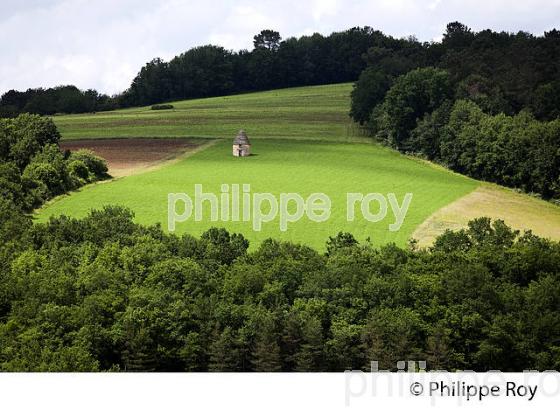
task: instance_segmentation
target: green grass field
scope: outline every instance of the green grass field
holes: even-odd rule
[[[296,88],[214,98],[174,102],[174,110],[155,111],[145,107],[93,114],[57,116],[54,119],[65,140],[74,139],[131,137],[193,137],[222,139],[214,146],[153,171],[87,187],[78,192],[59,198],[38,211],[37,218],[42,222],[52,215],[66,214],[78,217],[86,215],[90,209],[109,204],[124,204],[134,211],[138,222],[147,224],[159,222],[167,227],[167,194],[171,192],[193,193],[193,184],[203,184],[204,190],[219,193],[221,184],[251,184],[252,192],[269,192],[277,195],[282,192],[295,192],[305,197],[313,192],[324,192],[332,199],[332,215],[327,222],[317,223],[304,219],[290,225],[287,232],[280,232],[277,221],[265,224],[262,232],[253,232],[251,223],[233,222],[189,222],[178,225],[178,232],[189,232],[196,235],[212,226],[223,226],[233,232],[240,232],[256,243],[269,236],[308,244],[322,249],[326,239],[340,231],[350,231],[360,239],[369,237],[377,244],[392,242],[403,245],[412,235],[426,246],[447,228],[455,229],[466,225],[468,220],[482,215],[502,219],[519,229],[531,229],[541,236],[560,239],[560,213],[546,202],[490,186],[479,192],[480,183],[376,145],[360,134],[348,117],[352,84],[331,85]],[[397,200],[402,201],[404,193],[410,192],[414,195],[404,224],[398,232],[389,232],[391,211],[383,222],[371,223],[360,218],[350,224],[346,220],[346,192],[397,194]],[[231,157],[231,141],[240,128],[247,129],[256,156],[240,159]]]
[[[187,232],[197,235],[212,226],[225,226],[229,231],[242,233],[254,244],[271,237],[303,243],[322,249],[327,238],[341,231],[349,231],[362,240],[370,236],[374,244],[393,242],[404,245],[416,227],[438,209],[473,190],[477,186],[477,182],[373,144],[351,144],[310,141],[264,140],[253,140],[254,155],[247,158],[235,158],[231,156],[231,141],[224,140],[196,154],[153,171],[87,187],[80,192],[62,197],[39,213],[38,218],[42,222],[52,215],[66,214],[78,217],[86,215],[89,209],[102,207],[107,204],[122,204],[134,210],[138,222],[146,224],[160,223],[167,227],[167,193],[185,192],[193,196],[195,184],[202,184],[204,191],[219,193],[221,184],[251,184],[251,192],[270,192],[278,197],[280,193],[296,192],[305,198],[311,193],[322,192],[330,196],[332,213],[327,221],[318,223],[310,221],[305,217],[298,222],[289,225],[287,232],[280,232],[278,219],[264,224],[261,232],[254,232],[251,222],[211,222],[207,211],[203,222],[188,221],[177,225],[177,233]],[[385,194],[394,192],[400,204],[406,192],[413,192],[413,198],[403,225],[398,232],[390,232],[387,226],[395,221],[390,207],[386,219],[374,223],[366,221],[356,206],[357,219],[353,222],[346,221],[346,196],[348,192],[366,193],[375,192]],[[371,213],[379,209],[372,204]]]
[[[365,140],[348,116],[351,86],[351,83],[331,85],[294,88],[231,96],[173,102],[175,108],[171,110],[154,111],[148,107],[136,108],[91,114],[57,116],[53,118],[64,139],[131,137],[218,137],[233,138],[239,129],[246,128],[252,138],[286,138],[343,141],[354,141]]]

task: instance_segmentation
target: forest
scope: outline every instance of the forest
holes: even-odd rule
[[[429,250],[391,246],[374,247],[374,242],[359,243],[349,234],[341,233],[328,239],[324,255],[306,246],[269,239],[248,253],[248,241],[241,236],[214,227],[200,237],[167,235],[160,227],[135,225],[131,211],[118,207],[106,207],[81,220],[60,216],[45,224],[34,224],[7,201],[2,198],[0,242],[0,371],[341,371],[347,369],[368,369],[372,360],[378,361],[381,369],[395,370],[399,360],[426,360],[428,369],[453,369],[518,371],[560,369],[560,278],[560,244],[509,229],[504,223],[483,218],[472,221],[467,229],[442,235]]]
[[[511,187],[559,203],[560,193],[560,32],[553,30],[538,38],[522,32],[515,34],[497,33],[487,30],[475,33],[461,23],[450,23],[441,43],[433,44],[425,56],[439,55],[435,62],[426,57],[424,66],[417,55],[374,48],[368,51],[368,67],[361,73],[352,93],[351,117],[363,126],[372,137],[401,151],[437,162],[465,175]]]
[[[117,99],[99,93],[95,90],[91,90],[83,91],[74,86],[60,86],[52,88],[44,89],[45,88],[31,89],[24,91],[9,90],[0,97],[0,118],[10,118],[15,117],[22,113],[29,113],[43,115],[51,115],[59,113],[65,113],[69,114],[112,110],[118,108],[118,103]]]

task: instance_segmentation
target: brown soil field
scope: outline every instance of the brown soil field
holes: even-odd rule
[[[110,175],[114,177],[120,177],[129,175],[151,169],[166,161],[174,159],[185,153],[193,151],[208,141],[199,139],[175,138],[131,138],[129,139],[123,138],[121,139],[93,139],[61,141],[60,146],[62,150],[66,150],[75,151],[81,149],[86,149],[90,150],[107,161]]]

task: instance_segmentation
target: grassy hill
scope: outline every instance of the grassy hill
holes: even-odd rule
[[[213,226],[223,226],[231,231],[243,233],[253,244],[270,237],[303,243],[322,249],[327,238],[341,231],[349,231],[363,241],[369,236],[375,244],[394,242],[404,246],[415,228],[438,209],[475,189],[477,182],[405,156],[392,150],[372,144],[351,144],[305,141],[267,140],[253,141],[254,156],[244,158],[231,157],[231,141],[222,140],[200,152],[154,171],[88,187],[77,193],[61,198],[40,213],[40,221],[52,215],[65,214],[82,217],[92,208],[99,208],[107,204],[121,204],[133,209],[139,222],[147,224],[159,223],[167,227],[167,193],[187,193],[194,198],[194,184],[202,184],[204,192],[220,193],[221,184],[250,184],[251,192],[272,193],[278,198],[280,193],[298,193],[304,198],[315,192],[327,193],[332,202],[330,218],[324,222],[314,222],[305,217],[289,226],[286,232],[280,232],[278,218],[263,225],[262,231],[254,232],[251,222],[211,222],[208,210],[202,222],[188,221],[177,225],[177,233],[187,232],[197,235]],[[356,207],[356,220],[350,223],[346,219],[346,196],[348,192],[394,194],[400,204],[406,193],[413,192],[413,198],[401,229],[391,233],[388,226],[396,221],[389,207],[386,219],[373,223],[363,218],[359,206]],[[379,207],[375,201],[370,209],[375,214]]]
[[[286,138],[343,141],[365,140],[348,117],[351,83],[330,85],[294,88],[231,96],[173,102],[174,110],[152,110],[148,107],[135,108],[90,114],[55,116],[54,121],[65,139],[132,137],[176,137],[180,136],[233,138],[239,129],[246,128],[250,137],[263,138]]]
[[[269,236],[306,243],[321,249],[326,239],[341,230],[350,231],[361,239],[369,237],[378,244],[394,241],[402,246],[413,235],[424,247],[446,229],[458,229],[475,217],[484,216],[502,219],[518,229],[530,229],[540,236],[560,239],[560,207],[490,184],[485,184],[460,176],[421,160],[413,159],[374,144],[355,129],[348,117],[351,84],[339,84],[325,86],[305,87],[232,96],[174,102],[174,110],[155,111],[145,107],[93,114],[59,116],[53,117],[65,140],[94,138],[143,137],[186,137],[224,139],[200,152],[165,165],[159,169],[88,187],[79,192],[60,198],[38,211],[38,220],[45,220],[52,215],[65,214],[78,217],[106,204],[121,204],[130,207],[136,214],[137,221],[143,223],[161,222],[166,227],[167,215],[167,193],[184,192],[192,194],[194,184],[201,183],[205,189],[219,193],[221,184],[251,184],[252,192],[296,192],[304,196],[314,192],[323,192],[331,196],[333,213],[328,222],[315,223],[305,219],[291,225],[287,232],[280,232],[277,223],[267,223],[261,232],[253,232],[249,224],[238,222],[208,222],[178,224],[178,232],[198,234],[211,226],[225,226],[231,231],[241,232],[255,243]],[[414,195],[405,223],[398,232],[389,232],[386,221],[373,224],[361,219],[349,224],[346,220],[345,196],[347,192],[379,192],[383,194],[394,192],[400,202],[407,191]],[[240,128],[246,129],[252,141],[255,157],[240,159],[231,157],[231,140]]]

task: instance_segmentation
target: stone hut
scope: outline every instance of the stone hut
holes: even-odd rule
[[[246,133],[244,130],[240,130],[233,142],[233,156],[238,157],[244,157],[250,155],[250,149],[251,145]]]

